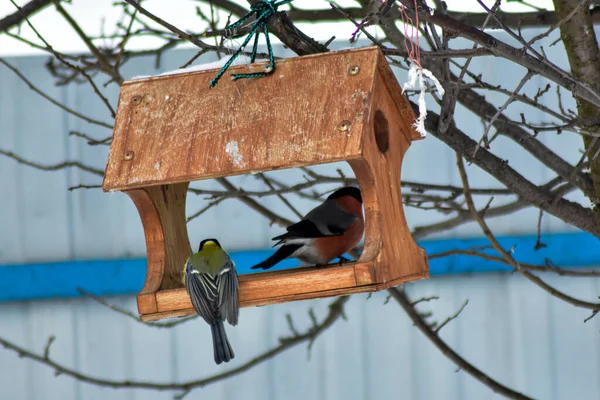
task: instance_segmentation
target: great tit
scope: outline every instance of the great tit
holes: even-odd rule
[[[227,337],[223,322],[225,319],[233,326],[237,325],[239,312],[238,290],[239,282],[234,263],[226,252],[222,248],[216,239],[205,239],[200,243],[198,252],[190,256],[184,265],[184,278],[186,289],[191,299],[192,304],[195,310],[211,327],[214,351],[214,359],[217,364],[228,362],[234,358],[234,353]]]

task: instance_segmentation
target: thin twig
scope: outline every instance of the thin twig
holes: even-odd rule
[[[462,305],[456,313],[449,317],[444,320],[434,331],[437,334],[439,334],[440,330],[450,322],[455,319],[461,314],[464,309],[468,304],[469,300],[467,299]]]
[[[137,314],[126,310],[107,301],[100,297],[86,291],[80,288],[76,288],[79,292],[97,302],[118,313],[136,321],[137,322],[148,326],[160,328],[171,328],[196,318],[199,315],[193,315],[171,321],[167,322],[147,321],[142,321]]]
[[[575,270],[570,268],[568,269],[560,268],[547,259],[546,261],[546,265],[538,265],[526,263],[518,263],[523,268],[540,272],[545,272],[554,273],[560,276],[579,277],[600,277],[600,270],[596,270],[588,268]],[[496,256],[478,251],[474,249],[461,250],[460,248],[427,255],[429,260],[456,255],[462,255],[479,257],[486,260],[502,263],[511,266],[503,257]]]
[[[588,0],[582,0],[578,5],[574,7],[572,11],[565,17],[556,23],[551,26],[548,30],[532,38],[528,43],[529,46],[536,42],[550,35],[551,33],[573,17],[579,10],[582,6],[588,2]]]
[[[367,36],[367,38],[380,47],[383,47],[382,43],[378,40],[372,35],[360,24],[355,21],[351,16],[344,12],[341,8],[337,7],[334,3],[330,2],[329,3],[331,7],[331,8],[338,12],[347,19],[354,24],[357,29],[358,29]]]
[[[541,242],[542,221],[543,215],[543,211],[544,210],[540,209],[538,218],[537,227],[536,242],[534,248],[536,250],[547,247],[547,245]]]
[[[130,21],[127,27],[124,35],[118,47],[118,52],[116,56],[115,64],[114,68],[117,72],[119,68],[123,59],[123,55],[125,51],[125,47],[132,35],[131,32],[133,24],[136,20],[137,10],[134,10],[130,17]]]
[[[554,288],[546,283],[541,279],[523,268],[520,265],[499,243],[489,228],[487,224],[476,209],[472,198],[469,192],[469,186],[467,174],[460,154],[456,153],[457,164],[465,192],[465,201],[472,215],[479,225],[482,231],[491,243],[496,251],[501,254],[514,269],[535,284],[553,296],[562,300],[574,306],[587,309],[596,310],[600,309],[600,304],[583,301],[570,296]]]
[[[118,68],[111,65],[108,59],[93,43],[88,36],[79,25],[62,6],[59,0],[53,0],[56,9],[65,19],[71,26],[90,51],[95,57],[104,72],[111,77],[120,85],[125,81],[120,74]],[[113,118],[114,116],[114,110],[113,112]]]
[[[49,165],[45,165],[30,161],[23,158],[10,151],[0,149],[0,154],[11,158],[19,163],[41,170],[46,171],[55,171],[71,167],[75,167],[87,172],[100,176],[104,176],[104,171],[99,169],[94,168],[86,165],[78,161],[65,161],[60,163]]]
[[[349,297],[339,297],[329,305],[329,311],[326,317],[319,323],[302,334],[281,338],[278,345],[265,352],[258,355],[238,367],[222,372],[206,378],[191,380],[183,382],[161,383],[147,381],[125,380],[121,381],[95,377],[68,367],[55,361],[51,357],[46,358],[42,355],[35,353],[8,340],[0,338],[0,344],[7,349],[16,352],[20,357],[30,359],[46,366],[54,370],[56,374],[66,375],[81,382],[87,383],[102,387],[148,389],[162,391],[184,391],[188,392],[195,388],[203,387],[238,375],[278,355],[291,348],[303,343],[313,341],[343,316],[343,308]]]
[[[91,146],[95,146],[100,145],[110,146],[112,138],[112,136],[109,136],[103,139],[99,140],[97,140],[83,133],[76,131],[71,131],[70,133],[69,131],[69,136],[74,136],[82,138],[87,140],[87,144]]]
[[[502,384],[491,377],[479,369],[455,352],[428,324],[419,314],[411,304],[412,302],[407,296],[404,290],[400,288],[392,288],[387,291],[400,305],[411,319],[415,325],[442,353],[446,357],[457,365],[459,369],[467,373],[480,382],[491,389],[494,393],[498,393],[508,398],[522,400],[533,400],[533,399]]]
[[[247,196],[243,195],[235,197],[239,200],[245,204],[252,209],[258,212],[267,218],[273,223],[283,226],[288,226],[292,224],[292,221],[282,217],[263,206],[261,204]],[[228,178],[217,178],[216,181],[218,182],[229,191],[239,193],[239,189],[229,182]]]
[[[277,194],[277,197],[296,215],[299,219],[303,219],[303,215],[281,194]],[[261,172],[258,176],[269,188],[271,191],[276,190],[273,185],[267,177],[262,173]]]
[[[202,49],[215,50],[219,50],[218,46],[213,46],[206,43],[198,39],[194,36],[183,31],[153,14],[144,8],[137,2],[134,0],[123,0],[132,6],[143,15],[144,15],[160,25],[166,28],[170,31],[176,34],[180,37],[187,40]]]
[[[424,302],[428,302],[434,300],[438,300],[439,298],[439,296],[430,296],[428,297],[424,297],[419,299],[412,302],[411,301],[411,306],[413,306],[413,307],[418,304]]]
[[[219,204],[223,201],[227,199],[227,197],[221,197],[211,202],[205,206],[195,213],[186,218],[186,223],[188,223],[201,215],[213,207],[218,205]],[[192,189],[188,189],[189,192]]]
[[[54,50],[50,44],[46,40],[37,30],[29,20],[26,16],[24,18],[29,27],[33,30],[36,35],[46,46],[46,50],[53,54],[59,61],[68,67],[78,72],[85,77],[92,87],[95,93],[96,93],[106,106],[111,114],[112,118],[116,117],[115,111],[110,104],[107,98],[102,94],[90,75],[81,68],[67,61],[65,57],[60,53]],[[10,0],[15,7],[20,10],[20,7],[13,1],[15,0]]]
[[[90,185],[78,184],[80,185],[72,186],[68,187],[68,191],[72,191],[80,189],[98,189],[102,188],[102,185]]]
[[[35,86],[17,69],[2,58],[0,58],[0,63],[4,65],[17,75],[29,88],[53,104],[65,111],[83,120],[92,124],[98,125],[109,129],[113,129],[113,125],[97,120],[96,120],[81,114],[78,112],[64,105],[43,92]]]
[[[444,14],[433,12],[423,1],[419,1],[419,5],[418,9],[419,17],[436,24],[450,33],[473,41],[491,50],[496,55],[511,61],[537,73],[552,81],[570,89],[574,94],[588,101],[597,106],[600,106],[600,94],[596,90],[575,77],[546,60],[541,60],[537,57],[524,52],[520,49],[503,42],[473,26]],[[414,6],[412,0],[398,0],[404,5],[412,10]],[[494,17],[497,22],[502,24],[498,18]],[[489,8],[484,5],[485,9],[489,12]]]
[[[533,71],[528,70],[517,86],[514,91],[505,102],[497,111],[495,115],[491,118],[482,136],[478,142],[473,154],[474,158],[480,147],[482,142],[488,143],[488,138],[489,132],[491,128],[500,115],[503,114],[510,104],[514,101],[516,96],[522,88],[534,75]]]

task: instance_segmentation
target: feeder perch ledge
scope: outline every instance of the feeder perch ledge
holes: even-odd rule
[[[121,88],[115,127],[103,183],[104,191],[122,191],[129,195],[138,209],[145,233],[148,265],[145,284],[136,299],[142,320],[153,320],[195,313],[182,282],[183,264],[192,252],[187,233],[185,210],[186,193],[190,181],[342,161],[347,161],[355,173],[363,196],[366,222],[364,251],[357,263],[334,264],[319,268],[310,267],[240,276],[240,305],[244,307],[381,290],[405,282],[429,277],[426,252],[415,243],[408,228],[403,210],[400,184],[402,160],[412,141],[422,139],[412,126],[415,115],[379,48],[371,47],[279,60],[275,73],[267,77],[232,81],[225,76],[215,88],[209,90],[209,84],[217,69],[154,77],[125,82]],[[231,67],[225,75],[264,68],[265,62]]]

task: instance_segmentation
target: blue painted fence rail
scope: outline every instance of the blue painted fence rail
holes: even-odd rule
[[[146,270],[146,259],[136,259],[71,261],[37,264],[5,265],[0,267],[0,301],[13,301],[56,298],[64,298],[81,296],[78,287],[99,296],[135,294],[139,292],[144,282]],[[600,241],[594,236],[584,233],[552,234],[542,236],[542,242],[548,246],[538,250],[534,249],[536,239],[535,235],[499,237],[500,243],[506,248],[513,248],[515,257],[518,262],[545,265],[548,259],[555,265],[563,268],[600,266]],[[430,260],[430,269],[431,275],[490,272],[495,271],[510,271],[511,268],[501,263],[485,260],[479,257],[460,255],[453,255]],[[481,246],[490,246],[486,238],[458,239],[427,240],[418,242],[430,255],[451,250],[461,249],[465,250]],[[255,273],[248,268],[270,255],[273,250],[257,250],[253,251],[240,251],[231,253],[240,274]],[[285,269],[299,265],[295,260],[286,260],[273,269]],[[495,254],[494,250],[483,250],[489,254]]]

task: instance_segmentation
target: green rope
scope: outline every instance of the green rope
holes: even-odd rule
[[[256,19],[253,23],[251,32],[247,36],[243,43],[217,74],[214,79],[210,81],[210,87],[214,88],[220,79],[249,42],[254,35],[254,39],[253,48],[250,59],[250,63],[254,63],[256,57],[260,32],[260,27],[265,35],[269,59],[269,64],[264,73],[260,72],[240,74],[233,74],[232,78],[234,81],[238,79],[262,77],[272,74],[275,69],[275,63],[271,43],[269,37],[268,21],[270,17],[276,13],[279,6],[292,2],[294,0],[261,0],[251,6],[251,10],[238,21],[226,27],[225,30],[234,30],[249,19],[256,14]]]

